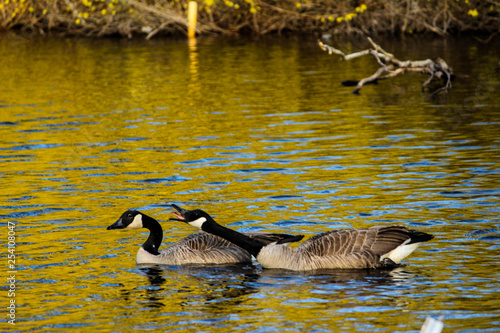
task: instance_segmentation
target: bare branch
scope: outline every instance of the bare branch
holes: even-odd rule
[[[336,54],[341,56],[344,61],[345,59],[345,53],[328,45],[323,43],[322,41],[318,40],[318,44],[320,48],[324,51],[328,52],[328,54]]]
[[[365,78],[359,81],[355,90],[351,92],[354,94],[358,94],[362,86],[368,83],[371,83],[377,80],[386,70],[384,67],[381,67],[371,76],[367,78]]]
[[[365,50],[363,51],[362,51],[346,55],[345,54],[344,60],[348,61],[349,60],[359,57],[369,54],[370,54],[370,50]]]
[[[409,72],[417,72],[429,75],[429,77],[422,85],[423,90],[435,79],[442,79],[444,83],[443,87],[437,90],[438,92],[445,91],[451,88],[452,70],[443,59],[437,58],[435,61],[430,59],[416,61],[412,60],[400,61],[392,54],[386,51],[369,37],[367,38],[372,48],[350,54],[346,54],[342,51],[318,41],[320,48],[330,54],[340,55],[343,60],[349,60],[366,55],[372,55],[380,66],[378,70],[372,75],[359,81],[349,80],[343,81],[342,84],[347,86],[356,85],[356,89],[352,93],[358,94],[363,85],[371,83],[375,83],[379,80],[391,78]],[[387,75],[381,76],[387,72]]]
[[[374,49],[374,50],[383,54],[389,59],[393,59],[397,61],[399,61],[391,54],[382,49],[378,44],[374,43],[372,39],[369,37],[367,37],[367,39],[370,43]]]

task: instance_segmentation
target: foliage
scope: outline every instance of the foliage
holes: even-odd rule
[[[450,33],[469,31],[500,32],[500,2],[496,0],[485,1],[473,0],[392,0],[388,1],[376,0],[345,1],[334,0],[198,0],[199,10],[197,30],[199,34],[214,33],[232,34],[237,33],[252,33],[263,34],[289,32],[347,34],[397,33],[408,34],[430,32],[442,35]],[[188,0],[0,0],[0,28],[5,30],[20,29],[25,32],[44,34],[48,32],[75,35],[97,36],[118,35],[131,37],[135,34],[146,34],[149,38],[157,33],[176,34],[185,33],[187,25],[186,14]]]

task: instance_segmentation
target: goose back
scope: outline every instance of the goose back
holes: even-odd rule
[[[313,236],[295,249],[278,245],[270,245],[263,247],[257,258],[263,267],[297,270],[309,270],[329,268],[349,269],[374,268],[399,264],[401,260],[418,247],[418,241],[412,243],[412,236],[421,237],[420,241],[430,240],[430,235],[409,230],[402,226],[391,226],[389,227],[373,227],[368,229],[342,230],[331,231]],[[395,251],[403,246],[403,251]]]
[[[174,265],[199,264],[221,264],[252,263],[252,256],[246,250],[218,236],[206,233],[197,233],[188,236],[161,251],[158,255],[154,255],[145,250],[142,246],[137,253],[137,263],[142,264],[146,263]],[[250,237],[257,239],[266,243],[266,244],[275,243],[295,237],[291,235],[274,233],[243,233]]]
[[[138,252],[137,257],[137,263],[149,263],[175,265],[196,264],[222,264],[245,263],[251,262],[252,258],[248,252],[217,236],[204,233],[196,233],[188,236],[161,251],[159,255],[153,255],[146,251],[141,247]]]

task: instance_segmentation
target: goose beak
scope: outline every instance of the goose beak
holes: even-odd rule
[[[169,218],[170,221],[179,221],[186,222],[184,215],[184,214],[188,211],[174,204],[171,204],[172,207],[178,211],[176,212],[170,212],[176,216],[175,218]]]
[[[119,229],[123,229],[126,227],[123,225],[123,221],[121,217],[116,221],[116,222],[111,225],[107,227],[107,230]]]

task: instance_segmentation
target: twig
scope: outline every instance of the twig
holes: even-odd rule
[[[353,94],[358,94],[362,86],[368,83],[370,83],[377,80],[380,76],[380,75],[386,71],[386,68],[382,67],[381,67],[371,76],[367,78],[365,78],[359,81],[355,89],[355,90],[352,91]]]
[[[499,32],[500,34],[500,29],[499,31],[492,33],[488,38],[484,40],[478,37],[473,37],[477,40],[482,43],[486,44],[490,42]]]
[[[336,54],[341,56],[343,60],[347,60],[344,58],[346,57],[345,53],[333,47],[323,43],[321,40],[318,40],[318,44],[320,48],[324,51],[328,52],[328,54]]]
[[[393,59],[398,61],[399,62],[394,56],[394,55],[391,54],[382,49],[378,44],[374,43],[372,39],[369,37],[367,37],[367,39],[370,43],[374,49],[374,50],[383,54],[389,59]]]
[[[157,9],[135,0],[128,0],[128,4],[133,6],[145,12],[149,12],[154,14],[165,19],[169,23],[175,23],[185,27],[189,25],[187,18],[183,16],[178,14],[173,11],[166,8]],[[198,25],[196,30],[199,34],[201,29],[202,31],[202,26]],[[158,32],[159,28],[154,31],[154,33]],[[165,26],[165,22],[159,26]]]
[[[379,80],[391,78],[403,74],[408,71],[413,72],[417,72],[429,75],[429,77],[422,85],[422,91],[434,78],[442,78],[445,82],[442,88],[437,91],[446,91],[452,87],[451,82],[452,74],[452,70],[443,59],[439,58],[435,61],[430,59],[413,61],[412,60],[400,61],[392,54],[386,51],[369,37],[366,38],[373,48],[353,53],[347,55],[342,51],[318,41],[320,48],[330,54],[335,54],[340,56],[342,60],[349,60],[369,54],[373,56],[379,65],[379,69],[372,75],[359,81],[348,80],[343,82],[344,85],[352,85],[356,84],[356,89],[351,93],[358,94],[363,85],[371,83],[375,83]],[[382,76],[382,74],[386,72],[389,74]]]

